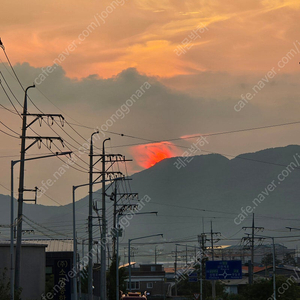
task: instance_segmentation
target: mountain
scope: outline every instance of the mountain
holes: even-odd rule
[[[251,226],[252,215],[245,210],[247,206],[251,206],[256,217],[255,225],[265,227],[264,235],[287,235],[286,226],[300,228],[299,211],[298,206],[300,190],[300,174],[299,170],[300,154],[300,145],[291,145],[286,147],[268,149],[253,153],[242,154],[232,159],[216,154],[194,156],[190,162],[184,167],[177,169],[174,164],[178,158],[166,159],[147,169],[133,175],[130,183],[132,192],[138,192],[141,200],[146,194],[150,202],[143,201],[140,212],[152,212],[157,211],[158,215],[143,215],[125,216],[121,223],[126,227],[121,241],[125,246],[129,238],[139,237],[163,232],[165,241],[184,240],[197,242],[197,235],[201,233],[203,222],[205,232],[210,231],[210,223],[212,219],[214,231],[222,232],[223,237],[231,237],[237,240],[223,240],[222,244],[239,244],[238,239],[243,236],[242,226]],[[24,224],[24,228],[34,227],[37,235],[42,232],[48,237],[63,238],[61,232],[72,239],[72,204],[58,207],[24,204],[24,215],[37,224],[27,220],[32,226]],[[76,202],[76,214],[79,237],[87,238],[86,225],[88,207],[88,196]],[[2,224],[9,224],[10,202],[9,196],[0,195],[0,216]],[[107,198],[107,205],[108,227],[112,225],[112,202]],[[152,253],[155,246],[149,246],[147,250],[144,246],[142,253]],[[161,241],[158,237],[140,241],[142,242]],[[99,236],[99,227],[94,227],[95,236]],[[3,239],[8,232],[1,230]],[[98,190],[93,198],[100,198]],[[166,245],[159,247],[167,249]]]

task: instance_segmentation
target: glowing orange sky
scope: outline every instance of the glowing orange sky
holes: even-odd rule
[[[124,0],[105,0],[101,1],[83,0],[55,0],[47,1],[34,0],[22,1],[1,1],[0,36],[8,54],[23,84],[29,85],[40,72],[39,68],[52,65],[60,57],[60,67],[40,87],[44,94],[70,117],[90,128],[76,128],[86,138],[90,138],[91,128],[103,125],[146,80],[153,86],[133,105],[125,116],[113,124],[109,130],[151,140],[165,140],[182,136],[181,143],[188,147],[194,142],[193,135],[198,132],[202,133],[219,132],[294,121],[299,119],[299,52],[280,71],[266,86],[241,112],[237,113],[233,108],[242,95],[248,92],[284,57],[295,47],[295,43],[300,40],[300,0],[189,0],[127,0],[107,13],[112,3],[120,3]],[[210,136],[207,150],[234,155],[298,142],[299,136],[297,129],[286,127],[286,129],[275,128],[272,135],[252,135],[252,131],[241,136],[231,135]],[[171,143],[146,144],[131,148],[120,148],[129,159],[133,156],[134,171],[148,168],[164,158],[183,155],[183,149],[179,149]],[[49,196],[58,196],[64,204],[69,201],[69,186],[82,183],[87,179],[69,171],[64,178],[69,185],[62,180],[49,192]],[[39,168],[28,169],[27,184],[35,186],[58,169],[60,161],[54,166],[48,161]],[[207,30],[191,43],[192,47],[178,57],[174,51],[198,26],[206,26]],[[19,140],[2,135],[1,155],[19,155]],[[36,103],[44,112],[61,113],[36,90],[29,91]],[[13,117],[3,109],[1,120],[20,134],[21,123],[17,115]],[[96,22],[95,17],[106,12],[107,17],[80,42],[79,37],[92,24]],[[21,100],[25,96],[3,65],[1,70],[12,83],[13,90]],[[3,172],[0,183],[9,188],[9,177]],[[114,136],[111,141],[113,145],[128,143]],[[2,105],[12,108],[2,92]],[[5,171],[9,170],[10,162],[8,158],[2,166]],[[0,59],[6,63],[5,55],[0,50]],[[80,189],[81,196],[85,196],[86,191]]]
[[[160,161],[167,158],[173,157],[180,154],[178,153],[180,153],[179,149],[170,142],[162,142],[158,143],[153,143],[135,146],[131,148],[131,152],[134,157],[134,159],[137,163],[140,166],[144,168],[149,168],[153,166]]]
[[[254,0],[250,1],[230,0],[225,2],[218,0],[173,0],[151,1],[128,0],[111,10],[112,0],[97,1],[69,0],[62,1],[56,0],[46,2],[37,0],[22,2],[13,0],[6,2],[1,9],[2,15],[0,22],[1,37],[14,62],[27,62],[36,67],[52,65],[54,60],[58,58],[72,42],[76,42],[76,49],[67,55],[61,64],[68,76],[81,78],[94,73],[106,78],[116,74],[130,67],[136,67],[139,72],[154,76],[167,77],[183,74],[192,74],[204,71],[256,72],[268,69],[293,46],[293,42],[299,38],[299,0]],[[201,23],[209,29],[192,42],[193,47],[184,54],[177,56],[174,51],[178,45],[192,33]],[[106,17],[81,43],[77,37],[94,21],[97,14]],[[296,65],[288,65],[283,72],[296,70]]]

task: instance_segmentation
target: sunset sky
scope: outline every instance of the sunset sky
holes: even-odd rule
[[[300,2],[296,0],[229,0],[225,2],[217,0],[143,0],[86,1],[81,0],[21,1],[4,1],[1,8],[0,35],[7,54],[24,87],[36,82],[36,89],[30,89],[29,95],[37,107],[45,113],[61,113],[76,131],[66,124],[63,132],[55,122],[52,128],[68,142],[67,146],[78,154],[79,147],[89,139],[95,128],[100,128],[104,133],[98,135],[112,138],[107,144],[107,150],[112,153],[121,153],[134,160],[127,166],[130,174],[151,166],[161,159],[174,156],[182,156],[203,135],[207,134],[207,143],[192,155],[219,153],[231,158],[239,154],[268,148],[300,143],[299,124],[290,125],[237,133],[215,134],[224,132],[300,121],[299,108],[300,84]],[[71,203],[71,186],[84,183],[88,180],[87,168],[88,156],[83,153],[77,161],[82,172],[69,168],[60,180],[47,190],[45,194],[62,204]],[[10,181],[10,160],[19,158],[20,140],[0,133],[1,141],[0,156],[1,160],[0,193],[9,195]],[[41,186],[64,163],[56,158],[26,163],[26,187]],[[24,94],[13,75],[4,53],[0,48],[0,67],[2,84],[17,109],[21,109],[5,84],[3,76],[16,96],[23,103]],[[14,109],[0,86],[1,119],[0,129],[15,136],[4,124],[21,135],[21,120],[18,115],[7,111],[3,107]],[[47,126],[36,123],[32,128],[40,134],[56,135]],[[34,145],[27,153],[37,155],[50,152],[43,145],[40,150]],[[40,205],[58,205],[43,195],[39,200]],[[78,193],[78,198],[85,196],[88,190],[81,189]],[[38,112],[30,101],[28,107],[30,112]],[[95,142],[97,148],[102,148],[102,139]]]

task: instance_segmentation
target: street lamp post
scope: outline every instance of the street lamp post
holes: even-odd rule
[[[91,134],[90,145],[90,152],[89,157],[90,155],[89,170],[89,211],[88,222],[89,242],[89,251],[91,254],[92,248],[92,238],[93,240],[92,231],[92,211],[93,205],[92,201],[93,191],[93,135],[99,133],[99,131],[97,130]],[[92,255],[89,255],[88,270],[88,296],[89,300],[93,300],[93,264]]]
[[[110,138],[108,138],[103,141],[102,148],[102,223],[101,244],[101,267],[100,271],[101,285],[100,292],[101,300],[106,300],[107,296],[106,289],[106,236],[106,217],[105,188],[105,161],[106,163],[105,154],[105,142],[110,140]]]
[[[135,240],[142,239],[150,237],[159,236],[163,237],[163,234],[152,234],[154,235],[150,235],[136,238],[130,239],[128,239],[128,259],[129,275],[129,290],[131,293],[131,270],[130,253],[130,245],[131,241]]]
[[[17,224],[14,224],[14,171],[14,165],[20,162],[21,162],[21,160],[17,160],[13,161],[12,159],[11,164],[11,216],[10,237],[10,249],[11,269],[10,284],[11,296],[11,300],[14,300],[15,277],[14,271],[14,265],[15,267],[14,260],[14,229]],[[35,160],[45,158],[62,155],[67,155],[73,153],[70,151],[66,152],[56,152],[55,154],[51,154],[43,156],[35,157],[24,159],[24,162],[27,161]],[[22,221],[17,219],[17,223],[18,222]]]
[[[89,186],[91,186],[90,183],[85,183],[87,184],[76,185],[78,186],[73,186],[72,193],[73,202],[72,200],[73,206],[73,249],[74,247],[73,258],[73,259],[75,263],[74,257],[77,257],[76,235],[76,227],[75,210],[76,212],[75,205],[75,190],[80,187]],[[76,299],[77,295],[77,281],[74,285],[73,283],[74,291],[74,300],[78,300]],[[84,257],[84,241],[87,240],[89,241],[91,239],[87,238],[89,239],[84,239],[82,245],[82,249],[83,254],[82,254]],[[102,181],[111,181],[109,180],[102,179],[101,181],[93,182],[92,184],[97,184],[102,183]],[[73,265],[73,266],[77,272],[77,264]],[[115,180],[122,179],[120,178],[116,178]],[[89,253],[89,259],[90,259],[91,255]],[[88,252],[91,253],[91,250]]]
[[[72,195],[73,213],[73,266],[76,276],[73,277],[73,288],[74,300],[77,300],[77,280],[78,276],[77,271],[77,248],[76,229],[76,216],[75,211],[76,213],[75,204],[75,193],[76,189],[80,187],[86,186],[89,184],[80,184],[82,185],[72,186]]]
[[[73,202],[72,200],[73,206],[73,250],[74,248],[73,255],[73,266],[76,274],[77,274],[77,265],[76,261],[77,253],[76,232],[76,225],[75,210],[76,212],[75,205],[75,193],[76,189],[80,187],[88,186],[90,185],[88,182],[87,184],[83,184],[75,186],[72,187],[72,194]],[[77,283],[76,279],[77,275],[73,279],[73,286],[74,300],[77,300]],[[84,256],[84,241],[87,240],[89,241],[89,237],[88,239],[84,239],[82,243],[82,256]],[[99,183],[101,182],[96,182],[93,184]],[[91,256],[90,254],[89,257]]]
[[[203,253],[201,253],[201,247],[199,251],[200,255],[200,268],[199,273],[200,289],[200,300],[202,300],[203,289],[202,272],[202,257]],[[196,246],[188,245],[178,244],[178,243],[174,245],[179,246],[185,246],[186,248],[189,247],[195,248],[195,252],[198,247]],[[195,253],[195,259],[197,259],[197,255]]]
[[[75,210],[75,193],[76,187],[74,186],[73,185],[72,190],[73,216],[73,267],[76,275],[73,278],[73,290],[74,300],[77,300],[77,252],[76,233],[76,229]]]
[[[118,212],[117,216],[116,231],[117,236],[116,243],[116,300],[119,300],[119,256],[119,231],[120,233],[119,224],[119,218],[120,214]]]
[[[274,294],[273,298],[274,300],[278,299],[276,297],[276,258],[275,247],[275,243],[274,241],[275,237],[259,235],[255,235],[257,236],[265,238],[268,238],[272,239],[272,247],[273,263],[273,296]]]
[[[116,232],[117,236],[116,255],[116,300],[119,300],[119,234],[120,230],[119,225],[119,218],[121,215],[125,215],[127,214],[122,214],[118,213],[117,216],[117,221],[116,225],[117,229]],[[149,214],[156,214],[157,216],[157,212],[145,212],[143,213],[137,213],[134,215]]]

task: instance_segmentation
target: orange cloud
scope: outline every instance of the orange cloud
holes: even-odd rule
[[[180,137],[180,138],[184,140],[191,141],[192,139],[201,138],[206,136],[210,134],[213,134],[211,133],[206,133],[204,134],[198,133],[194,134],[184,135]]]
[[[189,135],[184,135],[179,138],[183,139],[189,139],[196,138],[202,136],[201,134],[193,134]]]
[[[54,60],[66,53],[61,63],[68,77],[83,78],[95,73],[106,79],[128,68],[134,67],[140,72],[148,75],[162,77],[200,73],[204,71],[219,72],[230,70],[231,73],[260,72],[267,72],[292,48],[300,30],[299,11],[300,4],[298,0],[256,0],[250,1],[228,0],[224,6],[221,0],[183,0],[144,1],[132,0],[111,8],[111,4],[116,1],[107,0],[92,2],[88,5],[82,0],[55,0],[48,2],[34,0],[22,3],[16,0],[10,0],[3,8],[0,25],[3,30],[1,37],[13,64],[17,62],[29,62],[34,68],[53,64]],[[184,42],[191,42],[192,47],[183,55],[177,56],[174,50]],[[190,33],[202,23],[209,29],[195,40]],[[298,72],[298,64],[290,63],[283,72]],[[80,42],[79,37],[87,28],[91,29],[85,40]],[[97,25],[95,17],[104,13],[108,18],[101,19]],[[73,43],[74,48],[71,52],[66,49]],[[0,58],[5,59],[0,52]]]
[[[164,159],[176,156],[179,152],[179,150],[173,143],[169,142],[160,142],[158,143],[153,143],[135,146],[131,148],[131,152],[134,158],[138,165],[144,168],[149,168],[151,167],[160,161]]]

